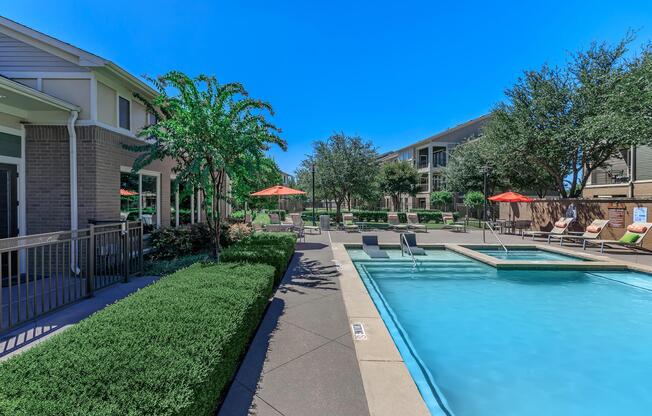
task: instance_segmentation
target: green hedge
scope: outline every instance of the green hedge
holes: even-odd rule
[[[265,265],[241,265],[225,264],[206,266],[195,264],[135,293],[95,314],[63,332],[0,365],[0,414],[17,416],[122,415],[212,415],[235,372],[239,362],[263,314],[273,287],[273,268]]]
[[[295,250],[296,236],[291,233],[273,233],[259,232],[223,250],[220,256],[221,261],[225,262],[244,263],[264,263],[275,267],[275,282],[278,283],[282,277]]]
[[[387,222],[387,217],[388,211],[376,211],[352,210],[352,212],[356,221],[373,222]],[[419,221],[424,223],[432,221],[442,223],[442,211],[424,210],[414,210],[410,212],[416,212],[418,215]],[[318,221],[320,215],[329,215],[332,222],[339,222],[341,221],[336,219],[336,213],[333,211],[315,211],[316,220]],[[312,211],[304,211],[301,218],[305,221],[312,221]],[[404,223],[407,222],[407,217],[405,212],[399,212],[398,215],[400,221]],[[453,213],[456,220],[459,215],[458,213]]]
[[[152,258],[156,260],[168,260],[189,255],[205,252],[210,248],[211,242],[211,233],[206,223],[198,223],[175,228],[171,227],[161,228],[152,231],[150,239],[150,243],[153,250]],[[220,244],[223,248],[232,243],[229,238],[229,224],[222,223]]]

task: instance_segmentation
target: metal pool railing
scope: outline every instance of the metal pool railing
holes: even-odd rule
[[[143,228],[141,222],[121,222],[99,225],[91,225],[85,229],[17,237],[0,240],[0,334],[17,325],[84,298],[93,296],[96,290],[121,281],[126,282],[132,274],[142,273],[143,263]]]
[[[508,251],[507,247],[505,245],[499,237],[492,226],[489,222],[485,221],[484,223],[483,232],[483,242],[486,242],[484,234],[484,229],[488,228],[500,244],[505,252],[507,253]]]

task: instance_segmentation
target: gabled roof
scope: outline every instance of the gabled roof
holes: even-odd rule
[[[8,35],[16,35],[19,40],[27,42],[33,46],[54,54],[73,63],[82,67],[95,68],[104,68],[114,75],[145,93],[153,95],[157,93],[150,86],[141,80],[111,61],[70,44],[6,18],[0,15],[0,31],[4,32]]]
[[[447,129],[429,137],[403,147],[396,151],[396,152],[400,153],[401,150],[404,150],[409,148],[416,147],[441,139],[450,134],[474,124],[483,123],[490,118],[490,114],[486,114],[481,116],[463,123]]]
[[[18,101],[27,99],[32,100],[29,104],[38,102],[40,107],[46,105],[47,107],[39,109],[54,109],[67,111],[80,110],[78,106],[29,87],[0,75],[0,92],[4,93],[0,97],[0,105],[3,99],[13,99]]]

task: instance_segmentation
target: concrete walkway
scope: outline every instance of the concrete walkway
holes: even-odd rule
[[[280,286],[277,291],[219,412],[219,416],[242,416],[250,414],[265,416],[275,416],[368,415],[367,403],[353,346],[345,310],[339,287],[338,271],[332,261],[333,257],[328,234],[308,235],[305,242],[297,243],[297,251]]]
[[[15,328],[10,332],[0,337],[0,362],[33,346],[66,329],[97,311],[98,311],[159,279],[159,276],[134,277],[127,283],[117,283],[95,292],[95,297],[87,298],[61,308]]]

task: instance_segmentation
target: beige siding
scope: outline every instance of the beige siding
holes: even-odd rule
[[[90,119],[90,79],[42,79],[42,88],[44,92],[65,101],[79,106],[81,110],[79,117],[81,119]]]
[[[50,72],[88,72],[88,69],[79,66],[52,54],[42,50],[4,34],[0,32],[0,73],[4,71],[27,71]]]
[[[13,81],[15,81],[29,87],[34,89],[38,89],[37,86],[37,80],[34,78],[13,78]]]
[[[112,126],[117,126],[116,103],[116,91],[100,82],[97,82],[98,115],[98,120]]]
[[[136,134],[145,126],[146,122],[146,110],[144,106],[135,100],[131,100],[131,131]]]

